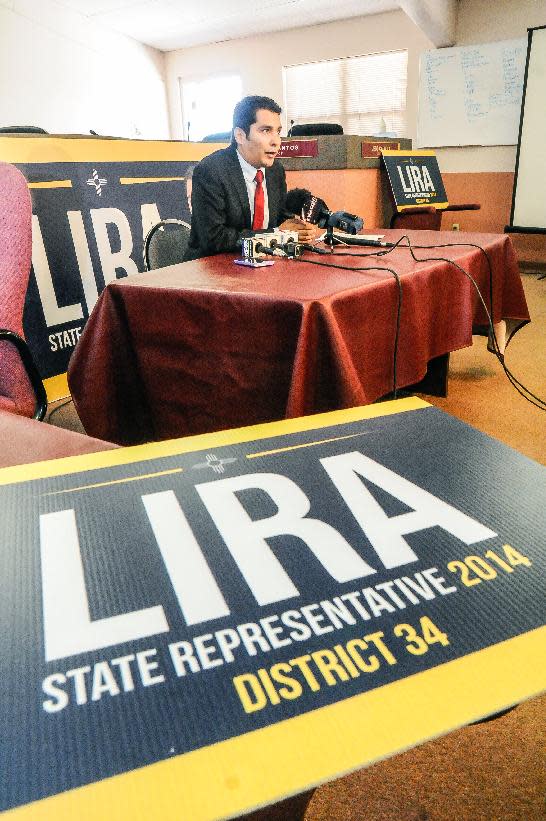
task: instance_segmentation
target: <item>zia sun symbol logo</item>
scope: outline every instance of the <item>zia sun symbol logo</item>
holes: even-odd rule
[[[102,196],[103,187],[107,185],[107,181],[106,178],[101,178],[98,173],[95,167],[92,172],[92,176],[86,181],[87,185],[94,187],[96,193],[99,197]]]

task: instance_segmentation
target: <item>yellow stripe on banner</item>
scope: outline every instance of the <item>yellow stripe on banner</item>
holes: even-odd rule
[[[93,470],[186,453],[212,449],[269,438],[319,429],[326,427],[432,407],[428,403],[416,397],[409,397],[370,405],[257,425],[176,439],[69,457],[0,469],[0,485]]]
[[[401,680],[339,702],[217,744],[53,796],[4,813],[15,821],[90,821],[115,817],[119,821],[181,820],[204,821],[238,815],[332,779],[412,747],[541,693],[544,689],[544,670],[546,666],[546,628],[541,628]]]
[[[294,450],[311,447],[336,441],[346,440],[351,438],[360,437],[368,434],[370,431],[362,431],[355,434],[350,434],[338,437],[333,437],[295,445],[259,452],[252,453],[246,455],[246,459],[252,459],[259,458],[286,452],[290,452]]]
[[[43,382],[47,395],[47,399],[48,403],[56,401],[60,399],[69,397],[71,394],[68,386],[67,377],[67,372],[44,380]]]
[[[435,202],[425,201],[421,203],[416,201],[415,203],[404,205],[397,205],[396,208],[399,213],[409,208],[415,208],[417,204],[429,207],[433,207],[439,210],[444,209],[448,207],[448,202]],[[427,197],[424,195],[424,199]]]
[[[124,484],[137,481],[142,481],[179,473],[183,473],[183,468],[175,468],[151,473],[128,477],[121,479],[113,480],[75,487],[41,494],[43,496],[48,496],[79,492],[120,484]]]
[[[159,141],[112,139],[99,139],[91,137],[28,137],[0,137],[0,157],[3,161],[13,163],[99,162],[168,161],[198,161],[219,148],[217,144],[207,143],[193,143],[178,141]]]
[[[162,182],[179,181],[183,181],[187,178],[183,176],[177,177],[166,177],[144,178],[139,178],[121,177],[119,181],[122,185],[138,184],[153,183]]]
[[[61,180],[59,181],[35,182],[28,182],[28,189],[45,189],[68,188],[72,188],[72,180]]]
[[[425,149],[415,150],[408,148],[406,149],[382,149],[380,153],[390,156],[409,156],[413,157],[426,156],[435,156],[436,154],[435,150]]]

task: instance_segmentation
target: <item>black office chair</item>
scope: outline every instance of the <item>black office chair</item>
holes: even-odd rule
[[[0,133],[29,133],[45,134],[49,133],[40,127],[30,126],[5,126],[0,128]]]
[[[209,134],[202,138],[201,142],[223,143],[227,143],[231,142],[232,132],[230,131],[228,132],[221,132]]]
[[[289,132],[289,137],[302,136],[336,135],[344,134],[343,128],[340,124],[330,123],[311,123],[307,124],[293,124]]]
[[[166,219],[159,222],[152,227],[145,237],[143,249],[143,259],[146,270],[152,270],[182,262],[190,237],[190,225],[182,220],[174,219]]]

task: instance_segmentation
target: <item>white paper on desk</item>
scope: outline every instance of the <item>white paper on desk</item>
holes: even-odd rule
[[[361,239],[365,240],[376,241],[380,241],[386,236],[382,234],[367,235],[369,234],[357,234],[356,236]],[[346,233],[337,229],[336,228],[335,233],[339,238],[343,239],[345,236],[349,238],[356,235]],[[326,236],[326,232],[324,232],[315,242],[323,241]]]
[[[266,260],[262,261],[258,260],[234,259],[235,264],[251,267],[264,267],[273,265],[274,261],[270,260]]]

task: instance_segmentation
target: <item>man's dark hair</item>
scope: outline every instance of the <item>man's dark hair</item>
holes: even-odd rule
[[[245,97],[236,104],[233,114],[233,130],[237,127],[242,129],[247,137],[249,136],[250,128],[253,123],[256,122],[256,114],[259,109],[263,109],[280,115],[282,108],[271,98],[263,96],[252,95]],[[236,144],[234,134],[232,130],[232,145]]]

